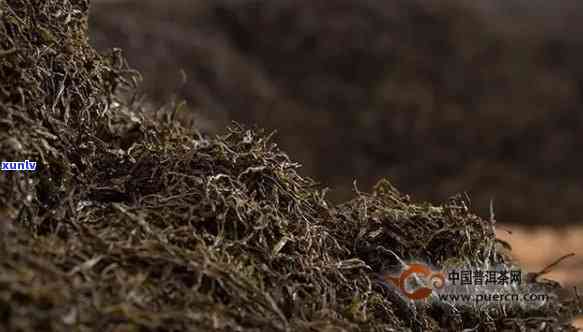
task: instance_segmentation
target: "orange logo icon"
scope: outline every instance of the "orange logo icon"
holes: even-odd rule
[[[445,278],[443,273],[434,271],[424,264],[414,263],[408,265],[406,269],[397,277],[387,275],[383,276],[383,280],[389,282],[401,290],[404,296],[412,300],[419,300],[424,299],[430,296],[433,289],[441,289],[445,283]],[[420,286],[410,292],[408,291],[406,286],[409,278],[415,275],[420,279],[424,281],[426,285],[429,285],[433,287]]]

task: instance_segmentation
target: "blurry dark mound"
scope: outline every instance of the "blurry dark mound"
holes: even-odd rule
[[[364,189],[387,175],[399,186],[423,199],[442,201],[455,192],[470,191],[479,214],[486,215],[492,198],[498,216],[505,222],[544,223],[567,223],[582,219],[583,159],[578,149],[583,121],[583,68],[580,59],[583,54],[583,42],[568,23],[563,37],[560,25],[547,35],[538,21],[530,21],[510,4],[499,3],[506,17],[482,16],[472,8],[449,1],[359,1],[351,0],[309,1],[122,1],[97,1],[92,19],[92,41],[99,48],[124,47],[130,62],[144,73],[144,90],[159,103],[175,93],[188,100],[193,110],[220,126],[230,120],[279,130],[276,140],[305,166],[303,172],[335,188],[330,195],[334,200],[349,198],[354,178]]]
[[[486,312],[469,306],[407,302],[379,282],[379,273],[405,259],[423,259],[445,268],[456,262],[512,265],[495,241],[492,224],[470,213],[467,199],[455,197],[442,206],[414,203],[385,180],[378,183],[372,194],[356,193],[356,198],[339,206],[330,205],[313,181],[297,174],[298,165],[272,143],[269,136],[234,125],[214,139],[178,124],[182,105],[167,105],[154,112],[133,95],[137,74],[127,68],[119,50],[102,56],[87,44],[87,1],[0,1],[0,157],[2,161],[37,160],[36,172],[1,172],[0,185],[0,331],[12,331],[409,331],[526,329],[574,331],[568,321],[578,309],[575,297],[558,297],[561,288],[529,278],[529,286],[543,287],[553,297],[540,308],[496,306]]]

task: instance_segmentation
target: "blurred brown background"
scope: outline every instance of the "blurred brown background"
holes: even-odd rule
[[[555,2],[539,0],[431,1],[393,0],[307,0],[285,1],[211,0],[94,0],[91,22],[92,43],[100,49],[122,48],[131,65],[144,73],[143,89],[155,104],[163,104],[174,95],[188,101],[196,126],[209,133],[219,132],[232,120],[278,132],[275,140],[296,160],[302,162],[304,173],[333,188],[329,197],[337,201],[350,198],[355,178],[360,190],[366,190],[381,177],[388,177],[404,192],[411,193],[416,200],[443,201],[456,192],[469,192],[476,212],[485,217],[492,198],[499,222],[523,225],[509,241],[517,246],[516,253],[533,270],[580,246],[583,232],[568,231],[583,225],[583,157],[580,152],[583,141],[583,3],[573,0]],[[569,276],[561,279],[571,285],[581,281],[581,258],[564,266]],[[575,234],[571,243],[564,242],[565,234]],[[574,228],[555,230],[564,224]],[[528,229],[541,224],[547,228]]]

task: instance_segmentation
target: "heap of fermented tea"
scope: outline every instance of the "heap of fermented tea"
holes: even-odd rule
[[[383,281],[382,274],[390,267],[415,258],[440,266],[452,266],[459,262],[511,264],[495,240],[492,223],[470,213],[468,199],[460,196],[440,206],[413,202],[384,179],[367,195],[356,190],[354,199],[338,206],[331,205],[315,182],[298,174],[298,165],[275,146],[264,132],[234,125],[215,137],[206,137],[193,128],[183,128],[175,119],[188,110],[180,103],[153,111],[132,94],[139,76],[127,67],[119,49],[102,56],[88,44],[87,29],[88,2],[84,0],[47,1],[0,0],[0,160],[37,162],[35,171],[2,171],[0,178],[0,329],[6,331],[330,331],[530,330],[575,331],[568,323],[577,310],[577,297],[555,297],[540,308],[512,305],[495,306],[486,311],[469,306],[425,301],[409,301]]]

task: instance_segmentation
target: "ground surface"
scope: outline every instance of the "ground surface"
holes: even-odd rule
[[[571,253],[576,253],[576,256],[565,261],[547,275],[547,277],[558,281],[567,286],[577,286],[583,289],[583,227],[574,226],[561,229],[557,229],[549,227],[537,227],[533,228],[516,225],[500,225],[497,230],[497,236],[509,242],[513,248],[513,255],[530,271],[540,271],[547,265],[562,256]]]
[[[529,271],[540,271],[559,257],[571,253],[576,253],[576,256],[563,262],[545,276],[546,277],[560,282],[567,287],[577,286],[579,290],[583,290],[583,227],[577,226],[573,226],[562,229],[557,229],[550,227],[538,227],[534,228],[515,225],[500,225],[497,230],[497,236],[502,239],[507,241],[512,245],[514,257]],[[583,328],[583,316],[576,321],[576,327]]]

